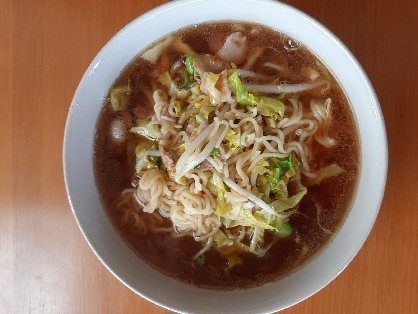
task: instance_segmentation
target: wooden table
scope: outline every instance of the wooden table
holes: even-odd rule
[[[137,296],[111,275],[94,255],[83,238],[74,219],[66,196],[62,166],[62,146],[64,129],[69,106],[80,79],[89,64],[104,44],[125,25],[142,13],[167,1],[161,0],[2,0],[0,6],[0,285],[0,313],[171,313]],[[285,0],[290,4],[308,13],[333,31],[349,48],[361,63],[375,88],[385,117],[388,135],[390,164],[386,192],[376,224],[364,246],[350,265],[336,280],[311,298],[282,313],[401,313],[418,313],[418,36],[418,2],[414,0],[316,0]]]

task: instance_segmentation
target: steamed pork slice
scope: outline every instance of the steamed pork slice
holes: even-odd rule
[[[202,171],[209,171],[213,169],[214,168],[212,164],[206,159],[201,163],[200,162],[199,169]]]
[[[160,143],[159,146],[159,150],[161,154],[162,161],[167,169],[167,170],[171,170],[175,169],[175,166],[176,162],[174,157],[172,153],[164,147],[164,145]]]
[[[208,54],[202,54],[204,55],[200,55],[193,59],[193,65],[195,70],[198,74],[201,77],[204,72],[211,72],[217,74],[221,73],[223,70],[231,68],[230,67],[230,65],[229,65],[218,58],[212,55]]]
[[[161,113],[161,118],[164,120],[172,122],[176,122],[177,118],[171,115],[169,111],[169,106],[170,105],[166,104],[163,109]]]
[[[220,59],[228,63],[233,63],[239,65],[243,63],[246,57],[247,49],[247,38],[240,32],[234,32],[227,37],[223,45],[216,54]]]

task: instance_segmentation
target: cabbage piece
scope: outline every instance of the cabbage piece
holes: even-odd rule
[[[260,175],[268,174],[272,173],[270,172],[272,171],[263,166],[257,166],[257,165],[253,168],[252,172],[256,173]]]
[[[215,86],[217,81],[219,77],[219,74],[215,74],[211,72],[204,72],[205,76],[202,75],[202,83],[200,87],[205,93],[209,95],[210,100],[211,104],[216,105],[222,104],[221,103],[221,93]]]
[[[265,121],[266,125],[272,128],[276,128],[277,126],[277,122],[274,118],[270,117],[265,117]]]
[[[185,67],[186,65],[185,71],[188,75],[193,76],[195,71],[193,63],[193,61],[198,55],[199,54],[194,54],[189,56],[188,56],[185,61]]]
[[[224,138],[224,142],[227,147],[228,150],[235,151],[241,148],[241,138],[240,129],[238,129],[239,133],[231,129],[229,129],[226,134]]]
[[[129,83],[127,84],[129,85],[112,88],[110,92],[110,100],[112,108],[114,111],[118,111],[125,110],[129,102],[130,90]]]
[[[281,179],[286,185],[289,182],[290,178],[294,177],[296,175],[296,171],[295,168],[293,168],[286,171],[286,172],[281,178]],[[298,183],[299,188],[298,189],[299,192],[302,188],[300,188],[301,183],[300,186]]]
[[[224,232],[220,230],[218,230],[213,236],[213,240],[219,247],[226,246],[230,246],[234,244],[234,241],[226,236]]]
[[[287,185],[289,178],[295,175],[296,171],[294,166],[293,159],[292,155],[289,155],[288,159],[282,159],[273,157],[266,160],[260,160],[252,170],[254,172],[258,174],[256,182],[259,191],[263,193],[262,200],[268,203],[270,202],[270,194],[275,193],[282,190],[282,186],[278,184],[282,179]]]
[[[264,241],[265,231],[257,227],[255,228],[254,229],[249,247],[248,246],[248,250],[252,253],[255,254],[260,257],[263,257],[265,254],[276,241],[280,238],[290,235],[291,231],[291,229],[290,224],[286,223],[286,227],[281,230],[277,232],[274,232],[274,237],[273,241],[267,244],[266,245]],[[290,229],[287,228],[290,227]]]
[[[216,201],[216,208],[215,213],[218,217],[219,220],[220,218],[221,217],[226,216],[230,213],[231,209],[227,204],[223,193],[219,193],[217,198]]]
[[[314,178],[306,178],[306,185],[308,186],[319,185],[324,180],[338,175],[344,172],[344,169],[336,164],[332,164],[328,166],[324,168],[323,168],[316,172],[317,176]]]
[[[305,188],[301,190],[301,191],[294,195],[290,197],[285,196],[284,194],[279,192],[275,193],[276,199],[277,200],[275,200],[269,204],[277,213],[282,213],[287,210],[295,208],[300,202],[305,194],[307,193],[307,189]]]
[[[177,117],[181,117],[183,112],[184,112],[183,105],[182,107],[182,102],[181,102],[177,100],[173,102],[173,105],[174,111]]]
[[[193,63],[193,59],[195,59],[198,55],[199,54],[194,54],[189,56],[188,56],[185,61],[185,69],[183,73],[183,82],[177,87],[181,88],[179,89],[188,88],[190,84],[194,79],[194,75],[195,71]]]
[[[202,97],[200,101],[196,102],[194,105],[195,108],[199,108],[212,106],[211,101],[210,103],[210,98],[207,96],[203,96],[205,97]],[[198,86],[197,84],[196,86]]]
[[[238,75],[238,72],[235,71],[234,73],[229,76],[228,81],[232,91],[235,95],[237,102],[243,105],[257,106],[257,102],[256,97],[252,94],[248,92],[248,91],[242,83]]]
[[[287,218],[282,218],[271,214],[266,212],[263,210],[257,210],[259,211],[254,211],[253,215],[258,221],[262,221],[270,225],[275,231],[279,231],[282,227],[282,225],[283,221]]]
[[[239,225],[246,226],[255,227],[259,227],[263,229],[269,230],[273,230],[278,231],[275,225],[270,225],[268,220],[265,220],[265,215],[263,214],[257,216],[257,219],[253,214],[251,210],[243,209],[241,209],[238,215],[239,215]],[[265,210],[260,210],[263,211]]]
[[[257,96],[249,92],[240,79],[236,70],[234,73],[229,76],[228,81],[232,90],[235,93],[236,101],[242,105],[256,106],[259,114],[268,117],[279,118],[283,118],[285,109],[284,103],[271,97],[263,96]]]
[[[268,117],[272,117],[275,119],[279,118],[283,118],[285,109],[284,103],[280,101],[270,97],[263,96],[259,96],[258,98],[257,107],[258,113],[264,116]]]
[[[279,164],[276,169],[275,174],[271,182],[274,185],[278,184],[279,180],[290,170],[293,170],[294,168],[292,158],[290,154],[288,160],[282,160]]]
[[[286,237],[290,235],[292,231],[292,229],[287,219],[278,217],[265,212],[264,210],[254,212],[254,216],[245,214],[246,216],[251,218],[245,220],[245,222],[239,221],[235,221],[235,225],[247,225],[253,228],[253,233],[251,236],[251,241],[249,246],[242,243],[236,242],[234,244],[237,249],[243,251],[248,251],[261,257],[265,254],[268,250],[277,240],[277,239]],[[274,240],[266,245],[264,241],[265,231],[267,230],[274,232]],[[248,214],[251,211],[247,211]],[[267,223],[267,229],[265,227]]]
[[[210,192],[216,196],[216,206],[215,213],[219,219],[226,216],[230,213],[231,209],[231,207],[226,203],[225,194],[226,193],[225,186],[221,178],[216,171],[214,171],[212,176],[208,182],[208,186],[207,186]]]
[[[178,99],[184,100],[192,94],[192,91],[188,89],[179,89],[176,84],[173,80],[168,72],[165,72],[160,75],[158,79],[161,84],[163,84],[168,90],[168,92],[172,97],[173,95]]]
[[[263,193],[262,200],[267,203],[271,202],[270,201],[271,185],[271,176],[268,174],[270,170],[264,167],[266,171],[266,173],[262,175],[258,175],[256,181],[256,185],[259,190],[259,191]]]
[[[294,162],[291,154],[288,159],[270,158],[258,166],[257,164],[252,170],[260,174],[257,176],[256,185],[259,191],[263,193],[262,200],[272,207],[276,213],[280,214],[290,209],[295,209],[308,190],[300,183],[300,176],[297,165]],[[289,197],[282,183],[287,184],[292,177],[295,177],[294,181],[298,191],[294,196]]]
[[[209,114],[213,112],[216,108],[212,106],[204,106],[202,107],[201,107],[199,112],[196,116],[196,121],[200,124],[209,124]]]
[[[253,173],[257,173],[258,175],[262,175],[267,174],[271,175],[272,173],[271,169],[268,169],[269,164],[265,159],[261,159],[261,160],[257,162],[257,164],[253,167],[252,171]]]
[[[164,85],[168,90],[170,95],[177,95],[178,91],[178,89],[176,85],[168,72],[165,72],[161,74],[158,79],[160,83]]]
[[[195,96],[200,96],[202,93],[200,89],[200,86],[197,84],[190,86],[189,91],[190,89],[191,94]]]
[[[160,136],[159,131],[155,129],[151,126],[150,127],[149,122],[145,121],[143,121],[139,123],[139,125],[130,129],[130,132],[140,135],[152,141],[156,141],[159,137]]]
[[[136,172],[138,172],[151,169],[158,169],[161,158],[159,157],[152,157],[147,158],[145,155],[149,150],[153,150],[157,149],[157,147],[156,143],[150,141],[144,140],[146,141],[142,141],[139,145],[137,145],[135,150],[136,160],[135,168]]]
[[[212,149],[212,150],[209,155],[212,156],[220,156],[221,154],[219,148],[216,148]]]
[[[227,259],[228,266],[227,266],[226,270],[228,270],[238,265],[242,265],[243,263],[243,261],[241,257],[236,252],[232,252],[232,253],[224,255]]]
[[[164,40],[158,43],[150,49],[147,50],[140,56],[144,59],[154,64],[156,63],[160,56],[162,51],[168,47],[172,42],[174,38],[172,35]]]
[[[263,257],[273,244],[277,242],[278,239],[288,237],[292,232],[292,228],[288,221],[283,221],[283,219],[277,217],[275,218],[280,220],[280,228],[278,228],[278,231],[274,231],[273,237],[273,241],[266,244],[264,238],[267,231],[262,229],[258,227],[255,227],[251,236],[251,241],[249,246],[243,245],[248,251],[258,256]]]
[[[243,261],[239,255],[237,250],[242,250],[242,246],[240,246],[238,242],[236,242],[229,238],[219,229],[213,236],[213,240],[216,245],[215,247],[222,257],[227,260],[227,264],[226,271],[238,265],[242,265]]]
[[[269,224],[275,220],[272,214],[265,213],[256,215],[258,216],[253,215],[253,210],[241,207],[236,217],[231,217],[232,206],[228,204],[231,200],[227,201],[226,198],[227,191],[226,191],[224,183],[221,177],[216,173],[218,172],[214,172],[208,183],[208,188],[210,192],[216,196],[216,208],[215,213],[219,219],[223,222],[225,226],[230,227],[243,226],[256,227],[260,227],[264,229],[273,230],[278,230],[276,226]]]

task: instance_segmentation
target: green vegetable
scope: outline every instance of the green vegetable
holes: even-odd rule
[[[190,85],[191,81],[192,81],[194,76],[195,70],[194,71],[193,60],[199,55],[195,54],[187,57],[185,61],[185,70],[183,73],[183,81],[181,85],[179,85],[179,88],[182,89]]]
[[[209,155],[212,156],[220,156],[221,154],[219,149],[217,148],[213,148]]]
[[[294,169],[294,168],[291,155],[290,155],[288,160],[284,160],[280,162],[280,163],[276,169],[275,174],[271,182],[274,185],[278,184],[278,183],[284,174],[290,170]]]
[[[273,98],[263,96],[259,96],[258,99],[257,109],[260,114],[267,117],[271,117],[276,119],[279,118],[283,118],[285,109],[284,103],[280,101]]]
[[[289,236],[292,232],[292,228],[286,216],[291,215],[307,192],[306,188],[300,184],[300,176],[298,172],[297,160],[290,156],[284,159],[273,157],[261,160],[256,165],[252,170],[258,174],[257,181],[258,190],[264,193],[263,199],[278,215],[267,212],[263,209],[258,209],[246,206],[239,207],[235,206],[234,193],[228,190],[220,175],[215,171],[207,183],[207,187],[214,196],[216,203],[216,207],[215,214],[226,228],[232,228],[241,226],[250,227],[252,232],[249,243],[236,241],[228,237],[223,231],[219,230],[213,235],[214,246],[228,264],[226,271],[242,263],[241,252],[249,252],[258,256],[263,256],[273,244],[281,238]],[[296,177],[291,181],[296,183],[297,189],[297,193],[289,197],[286,187],[279,181],[283,180],[287,184],[290,177]],[[273,232],[273,240],[266,243],[265,236],[266,232]],[[211,155],[218,155],[218,149],[213,149]],[[232,140],[236,134],[232,130],[229,136]],[[226,145],[230,142],[226,141]]]
[[[238,72],[234,72],[234,73],[230,75],[228,79],[229,85],[230,85],[232,90],[235,94],[236,99],[239,104],[244,105],[256,106],[257,102],[256,97],[252,94],[248,92],[248,91],[242,83],[238,75]]]
[[[292,154],[287,159],[273,158],[269,158],[266,160],[260,160],[252,170],[252,172],[258,174],[257,179],[257,187],[263,194],[262,198],[266,203],[270,203],[272,199],[277,199],[277,193],[282,193],[283,187],[279,183],[282,179],[286,185],[290,178],[296,174],[296,169],[294,164]]]
[[[285,109],[283,102],[277,100],[270,97],[262,96],[257,96],[249,92],[243,84],[238,75],[238,72],[235,72],[229,76],[228,81],[230,86],[232,90],[235,95],[237,102],[242,105],[257,106],[258,112],[262,115],[268,117],[279,118],[283,118]]]
[[[292,228],[289,222],[287,221],[282,223],[282,228],[276,233],[279,238],[283,238],[289,236],[292,232]]]
[[[189,76],[193,76],[194,74],[194,69],[193,60],[199,55],[195,54],[187,57],[185,63],[186,67],[185,71]]]

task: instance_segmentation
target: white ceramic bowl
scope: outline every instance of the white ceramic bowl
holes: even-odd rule
[[[143,297],[165,308],[184,313],[271,313],[291,306],[307,298],[325,286],[339,274],[352,260],[364,243],[375,221],[383,197],[387,171],[387,144],[384,122],[378,100],[366,75],[357,61],[344,45],[327,29],[309,16],[294,8],[276,1],[260,0],[181,0],[167,3],[141,16],[125,27],[102,49],[86,71],[75,94],[69,113],[65,131],[63,159],[66,185],[72,209],[81,230],[92,249],[105,266],[124,284]],[[179,28],[211,20],[239,20],[260,23],[284,32],[310,48],[331,70],[341,84],[352,106],[358,125],[361,144],[361,167],[358,191],[352,208],[343,226],[330,244],[312,261],[300,270],[281,280],[251,289],[228,291],[207,290],[184,284],[159,273],[141,260],[130,250],[114,229],[100,203],[93,172],[92,155],[96,121],[104,99],[113,81],[125,66],[141,51],[157,39]]]

